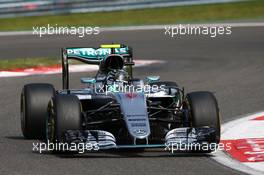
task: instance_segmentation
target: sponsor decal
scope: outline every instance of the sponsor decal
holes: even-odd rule
[[[136,98],[137,96],[137,94],[135,93],[126,93],[125,96],[130,99]]]
[[[97,48],[99,49],[91,48],[74,48],[70,49],[67,49],[67,55],[70,56],[74,56],[91,57],[105,56],[111,54],[111,49],[109,48]],[[127,54],[128,52],[127,48],[116,48],[114,49],[116,54]]]
[[[138,130],[134,130],[133,132],[138,135],[145,135],[147,133],[146,130],[142,129],[136,129]]]

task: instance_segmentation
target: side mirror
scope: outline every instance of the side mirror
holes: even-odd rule
[[[149,83],[153,82],[158,81],[160,80],[160,76],[147,76],[146,79],[147,82]]]

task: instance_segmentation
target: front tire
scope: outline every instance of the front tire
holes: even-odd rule
[[[46,135],[46,120],[48,115],[47,111],[47,107],[50,100],[55,94],[55,90],[52,84],[37,83],[35,84],[28,84],[24,86],[21,95],[21,126],[24,137],[28,139],[45,139]]]
[[[70,130],[81,130],[82,128],[82,120],[81,105],[79,99],[74,95],[62,95],[60,94],[55,96],[52,100],[49,105],[49,116],[47,124],[48,124],[47,128],[47,132],[48,138],[51,142],[55,143],[56,142],[60,143],[64,142],[64,135],[65,131]]]
[[[215,141],[218,144],[220,141],[220,131],[221,133],[220,126],[220,116],[219,109],[217,101],[215,97],[211,92],[201,91],[199,92],[193,92],[186,95],[188,105],[190,110],[191,122],[191,126],[194,127],[198,127],[207,126],[215,128],[216,132]]]

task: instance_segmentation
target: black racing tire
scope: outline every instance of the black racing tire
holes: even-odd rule
[[[47,110],[48,104],[50,100],[55,94],[55,90],[53,86],[54,85],[43,83],[37,83],[33,84],[28,84],[23,87],[21,95],[21,103],[20,107],[21,115],[21,124],[22,132],[25,138],[30,139],[39,139],[41,140],[46,138],[46,120],[48,116]]]
[[[47,129],[48,139],[52,142],[63,143],[64,141],[64,135],[65,131],[70,130],[82,130],[82,119],[81,104],[77,96],[73,95],[66,95],[58,94],[50,101],[48,112],[49,110],[49,116]]]
[[[219,144],[220,140],[220,135],[221,131],[220,122],[220,116],[219,109],[217,101],[215,97],[211,92],[203,91],[200,91],[196,92],[192,92],[186,95],[188,105],[190,109],[191,115],[191,126],[194,127],[198,127],[207,126],[214,127],[216,131],[215,143]]]

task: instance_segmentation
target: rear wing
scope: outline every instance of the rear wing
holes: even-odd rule
[[[65,48],[62,49],[62,73],[63,89],[68,89],[69,87],[69,66],[68,60],[73,59],[73,60],[77,60],[88,64],[100,65],[103,60],[109,55],[112,54],[116,54],[121,55],[124,59],[124,64],[128,69],[128,71],[132,78],[132,67],[134,64],[133,59],[132,48],[121,44],[110,44],[108,45],[102,45],[98,48],[85,48],[81,47]]]

